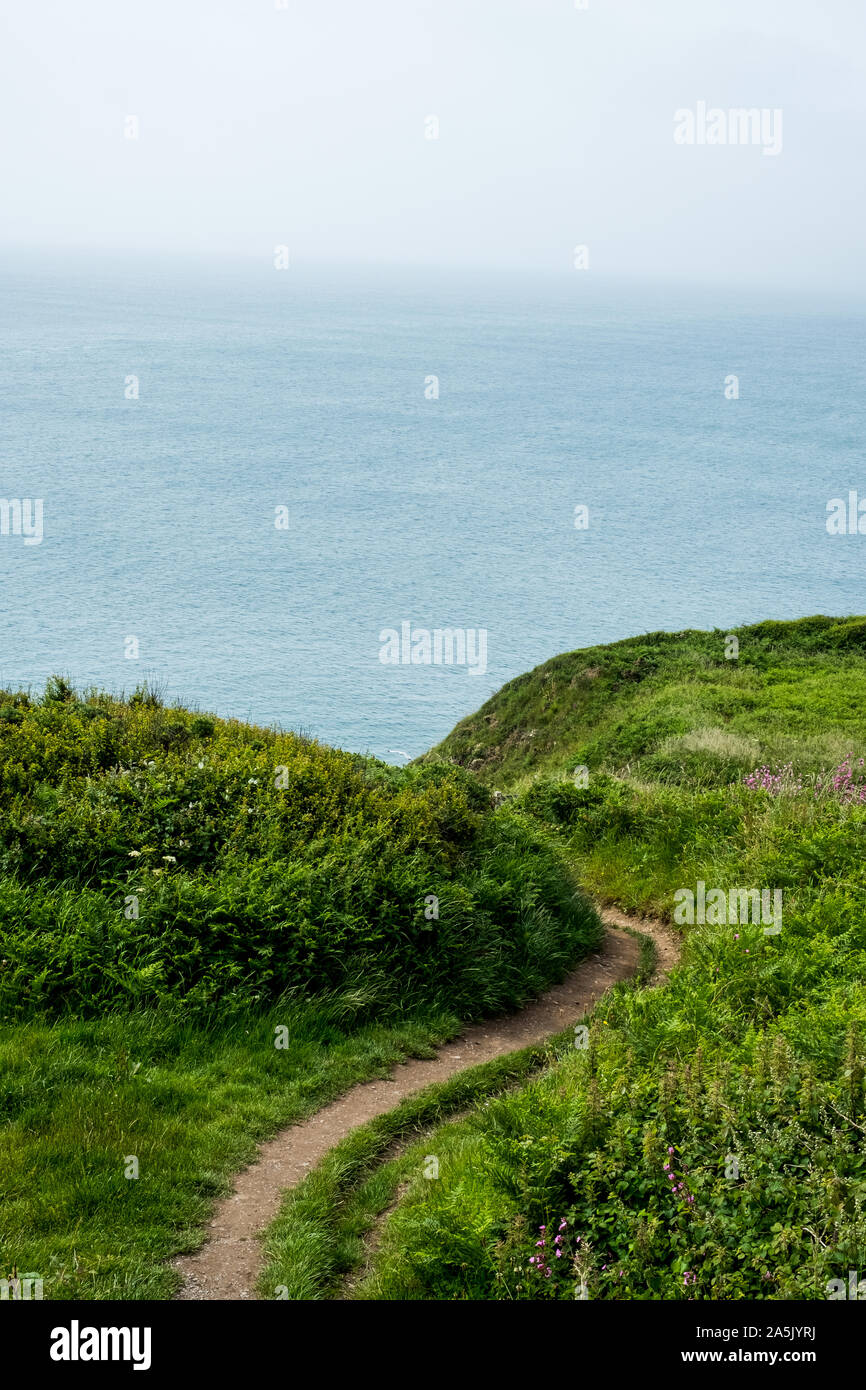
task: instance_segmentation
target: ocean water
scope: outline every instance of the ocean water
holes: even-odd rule
[[[430,747],[507,680],[561,651],[653,630],[731,626],[764,618],[866,611],[866,536],[828,536],[826,502],[857,487],[866,498],[866,319],[861,309],[689,288],[608,284],[576,271],[560,278],[394,270],[274,269],[268,257],[258,264],[6,254],[0,264],[0,497],[43,500],[43,540],[0,535],[0,685],[39,688],[56,671],[85,686],[129,691],[145,678],[194,707],[311,733],[325,742],[400,762]],[[381,664],[380,633],[407,621],[415,628],[486,629],[487,667]],[[574,529],[575,505],[589,507],[589,529]],[[739,377],[739,400],[725,399],[725,378]],[[425,380],[439,377],[439,399],[425,396]],[[279,506],[288,507],[288,530],[274,527]],[[126,398],[128,377],[138,377],[139,399]]]

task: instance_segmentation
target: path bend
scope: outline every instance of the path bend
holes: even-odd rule
[[[632,930],[651,937],[656,946],[656,966],[650,985],[661,984],[679,957],[680,941],[673,929],[655,920],[631,917],[614,908],[599,908],[606,930],[600,950],[587,957],[559,984],[513,1015],[468,1025],[459,1036],[440,1048],[433,1059],[410,1059],[396,1066],[388,1078],[360,1083],[304,1121],[287,1127],[261,1146],[255,1162],[237,1175],[232,1193],[217,1204],[201,1249],[172,1261],[184,1281],[177,1298],[191,1301],[252,1300],[262,1263],[261,1236],[277,1214],[285,1191],[299,1184],[328,1151],[354,1129],[394,1108],[408,1096],[469,1068],[546,1040],[582,1019],[612,985],[635,974],[639,964],[640,944]]]

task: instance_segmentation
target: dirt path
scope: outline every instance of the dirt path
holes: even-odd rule
[[[629,927],[653,938],[658,964],[651,983],[659,984],[679,957],[677,934],[661,923],[629,917],[613,908],[600,912],[607,929],[601,949],[587,958],[561,983],[516,1014],[468,1026],[460,1036],[441,1048],[433,1060],[411,1059],[397,1066],[388,1079],[361,1083],[302,1123],[286,1128],[261,1147],[255,1163],[238,1175],[233,1193],[218,1203],[201,1250],[174,1260],[174,1268],[185,1277],[178,1298],[186,1300],[248,1300],[253,1298],[262,1258],[259,1236],[277,1215],[284,1191],[298,1184],[324,1155],[353,1129],[390,1110],[409,1095],[458,1072],[541,1041],[580,1020],[613,984],[636,973],[641,943],[621,928]]]

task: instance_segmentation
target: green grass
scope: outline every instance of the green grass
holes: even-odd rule
[[[356,1270],[364,1258],[364,1239],[374,1225],[377,1215],[388,1205],[403,1175],[416,1170],[423,1175],[425,1164],[411,1138],[445,1116],[476,1104],[537,1070],[553,1055],[553,1040],[471,1068],[407,1098],[391,1111],[356,1129],[338,1144],[300,1185],[287,1193],[280,1213],[269,1229],[265,1243],[266,1263],[259,1282],[260,1295],[298,1300],[319,1299],[335,1295],[346,1275]],[[387,1154],[398,1144],[408,1144],[407,1152],[388,1162]]]
[[[465,1020],[512,1009],[553,981],[598,941],[600,927],[549,831],[511,808],[494,809],[489,793],[458,768],[395,769],[296,737],[165,707],[145,688],[126,702],[93,692],[80,697],[63,681],[53,680],[41,700],[6,691],[0,700],[0,1277],[16,1269],[42,1275],[46,1298],[169,1298],[178,1281],[165,1263],[170,1255],[196,1246],[216,1195],[229,1190],[231,1175],[251,1159],[258,1141],[409,1055],[426,1055]],[[288,1027],[288,1047],[275,1047],[275,1027]],[[125,1176],[130,1156],[138,1160],[139,1177]]]
[[[0,1028],[0,1166],[3,1208],[0,1271],[35,1271],[44,1278],[46,1298],[99,1299],[168,1298],[180,1282],[165,1262],[171,1255],[197,1247],[215,1198],[231,1189],[231,1176],[253,1158],[256,1144],[284,1125],[302,1119],[358,1082],[380,1076],[409,1055],[425,1055],[460,1027],[454,1016],[415,1018],[396,1026],[370,1025],[353,1031],[340,1022],[340,1008],[318,999],[314,1005],[251,1011],[226,1023],[217,1013],[211,1022],[172,1021],[160,1012]],[[280,1050],[273,1046],[276,1025],[289,1027],[290,1047]],[[138,1178],[126,1177],[131,1155],[138,1159]]]
[[[768,937],[757,924],[688,927],[682,961],[663,991],[617,987],[594,1015],[588,1050],[567,1049],[543,1070],[514,1058],[453,1080],[350,1137],[286,1202],[268,1238],[264,1296],[333,1297],[364,1261],[364,1235],[406,1184],[356,1297],[394,1299],[573,1299],[584,1286],[591,1298],[825,1298],[827,1281],[866,1267],[866,873],[866,806],[826,790],[826,774],[845,756],[866,757],[866,619],[812,618],[740,629],[738,660],[725,659],[726,632],[658,634],[559,657],[508,685],[418,765],[401,771],[287,736],[163,708],[146,690],[127,703],[53,684],[42,702],[9,693],[0,700],[0,1102],[4,1217],[0,1268],[42,1273],[48,1297],[169,1297],[174,1283],[165,1259],[196,1244],[213,1200],[262,1138],[409,1052],[422,1053],[468,1018],[516,1006],[556,977],[597,939],[597,923],[575,884],[630,909],[672,919],[677,890],[697,885],[783,889],[783,932]],[[742,785],[756,765],[792,762],[803,789],[780,797]],[[541,1225],[564,1234],[549,1279],[532,1267]],[[290,1049],[273,1048],[274,1026],[290,1025]],[[427,1179],[418,1161],[437,1155],[440,1177]],[[139,1157],[140,1178],[122,1176],[129,1154]],[[424,915],[430,893],[439,898],[439,919]],[[494,808],[491,787],[510,798]]]
[[[565,1055],[575,1046],[572,1027],[544,1042],[469,1069],[406,1099],[393,1110],[356,1130],[333,1149],[298,1187],[289,1191],[265,1241],[266,1262],[258,1287],[262,1298],[312,1299],[377,1296],[375,1279],[356,1280],[367,1262],[369,1238],[402,1187],[414,1179],[424,1200],[453,1161],[453,1135],[462,1136],[472,1122],[440,1123],[449,1115],[486,1105]],[[633,989],[651,976],[657,957],[651,937],[637,933],[641,949],[636,975],[620,988]],[[434,1131],[436,1149],[431,1154],[431,1137]]]
[[[81,700],[56,681],[40,703],[21,695],[0,698],[0,797],[0,1021],[68,1012],[86,1016],[171,1004],[192,1015],[218,1003],[227,1009],[269,1002],[284,995],[353,988],[367,1000],[367,1017],[380,1019],[421,1003],[467,1016],[511,1008],[544,985],[588,944],[594,927],[561,857],[542,830],[505,809],[495,810],[485,789],[457,768],[398,769],[289,736],[164,708],[149,694],[126,703],[95,694]]]
[[[790,623],[765,622],[748,628],[707,632],[658,633],[561,655],[507,684],[473,715],[465,719],[421,761],[444,760],[471,769],[484,784],[507,790],[541,774],[559,779],[580,766],[642,780],[679,783],[686,787],[723,786],[765,759],[784,764],[793,755],[806,767],[832,764],[851,751],[860,757],[866,748],[863,711],[866,694],[866,619],[813,617]],[[736,635],[740,652],[736,660],[725,657],[727,636]]]
[[[360,1295],[392,1299],[574,1299],[583,1285],[592,1299],[825,1298],[828,1282],[866,1264],[866,1174],[864,1080],[866,1065],[866,806],[814,791],[813,778],[863,748],[864,620],[810,619],[741,630],[739,664],[724,662],[724,634],[662,634],[559,658],[507,687],[446,740],[439,753],[481,764],[478,774],[512,793],[516,806],[556,830],[582,883],[607,900],[671,920],[677,890],[697,885],[783,889],[783,931],[769,936],[755,923],[687,926],[682,961],[663,991],[618,991],[595,1012],[588,1051],[570,1053],[542,1077],[427,1142],[453,1146],[440,1183],[414,1181],[386,1225],[382,1245]],[[743,787],[743,776],[759,764],[792,760],[804,783],[800,793],[777,796]],[[561,1230],[563,1259],[536,1245],[543,1225],[548,1242]],[[589,769],[588,785],[576,786],[569,772],[581,763]],[[550,1278],[529,1264],[541,1251],[549,1258]]]

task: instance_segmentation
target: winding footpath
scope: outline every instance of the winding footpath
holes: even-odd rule
[[[640,942],[623,927],[651,937],[656,946],[656,967],[650,985],[660,985],[678,960],[681,944],[675,931],[660,922],[629,917],[615,909],[601,908],[600,914],[607,930],[600,950],[586,958],[564,981],[515,1014],[467,1026],[461,1035],[441,1048],[433,1060],[411,1059],[398,1065],[387,1079],[360,1083],[303,1122],[287,1127],[260,1148],[256,1161],[237,1176],[233,1193],[218,1203],[201,1248],[172,1262],[184,1281],[177,1297],[186,1301],[252,1300],[262,1262],[261,1235],[277,1214],[285,1191],[301,1182],[326,1153],[355,1128],[390,1110],[410,1095],[466,1069],[538,1043],[580,1021],[612,985],[635,974],[639,963]]]

